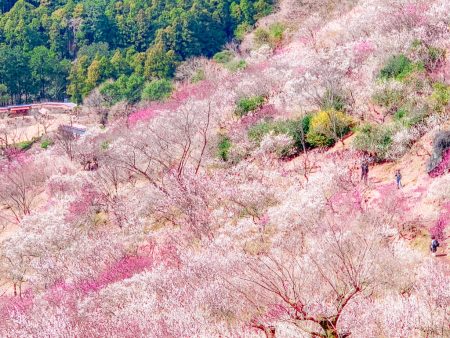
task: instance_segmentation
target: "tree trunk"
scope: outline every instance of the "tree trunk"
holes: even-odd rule
[[[271,326],[261,325],[254,325],[254,328],[258,329],[264,332],[266,338],[275,338],[276,336],[276,332],[275,327]]]
[[[324,338],[340,338],[337,331],[336,326],[335,320],[331,320],[324,318],[319,323],[319,324],[322,328],[324,331]]]

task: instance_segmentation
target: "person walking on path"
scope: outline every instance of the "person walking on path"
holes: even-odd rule
[[[431,240],[430,250],[433,256],[436,256],[437,249],[439,246],[440,245],[438,241],[435,237],[436,236],[432,236],[432,242]]]
[[[362,179],[367,186],[368,176],[369,168],[369,164],[367,158],[365,158],[362,160],[361,167],[361,181]]]
[[[399,189],[403,187],[401,182],[402,176],[399,169],[397,169],[395,175],[395,177],[398,190]]]

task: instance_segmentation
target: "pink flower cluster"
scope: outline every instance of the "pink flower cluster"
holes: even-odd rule
[[[354,56],[357,62],[361,62],[367,59],[370,55],[375,49],[375,45],[372,42],[368,41],[362,41],[360,42],[354,46],[353,50]]]
[[[130,125],[134,125],[139,122],[147,121],[151,119],[161,112],[175,110],[179,108],[184,103],[189,99],[202,100],[208,97],[212,92],[214,88],[213,84],[208,81],[203,81],[197,84],[185,84],[179,87],[172,95],[170,99],[164,102],[153,102],[147,107],[132,114],[128,118],[128,122]]]

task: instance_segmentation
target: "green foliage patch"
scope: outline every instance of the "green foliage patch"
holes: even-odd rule
[[[228,161],[229,157],[229,153],[232,146],[232,143],[229,137],[224,135],[221,135],[217,146],[218,151],[218,155],[221,160],[225,162]]]
[[[444,83],[440,82],[437,82],[433,84],[433,91],[431,95],[431,100],[433,105],[433,109],[437,112],[443,112],[448,105],[449,105],[450,99],[450,86]]]
[[[221,64],[227,69],[232,72],[236,72],[244,69],[248,66],[244,59],[243,61],[242,59],[238,59],[233,52],[226,50],[225,50],[215,54],[213,58],[217,63]]]
[[[248,131],[248,135],[249,139],[258,144],[261,142],[265,135],[272,133],[276,135],[284,134],[290,136],[294,141],[294,145],[298,152],[309,146],[311,145],[306,141],[306,135],[308,134],[311,120],[311,115],[308,114],[303,117],[298,119],[280,120],[273,121],[271,120],[260,122],[250,127]]]
[[[15,144],[15,147],[18,149],[23,151],[27,150],[31,148],[35,141],[36,140],[32,140],[28,141],[22,141]]]
[[[424,121],[424,119],[429,115],[429,109],[428,105],[419,105],[413,102],[403,106],[397,110],[393,116],[394,121],[398,123],[402,126],[408,129]]]
[[[397,86],[396,83],[391,82],[384,85],[378,90],[373,94],[372,98],[375,103],[380,106],[385,108],[389,111],[395,111],[405,104],[407,99],[407,93],[405,89],[400,85]]]
[[[44,139],[42,140],[40,145],[42,149],[46,149],[50,146],[53,145],[53,141],[49,139]]]
[[[230,51],[226,50],[218,52],[214,55],[213,60],[221,64],[225,64],[229,62],[234,58],[234,54]]]
[[[246,64],[245,60],[233,60],[226,64],[225,63],[225,68],[232,72],[237,72],[243,70],[247,67],[247,62]]]
[[[128,76],[121,76],[115,81],[106,82],[100,86],[100,91],[105,97],[108,102],[112,105],[120,101],[124,101],[125,100],[133,103],[139,101],[141,98],[141,94],[144,84],[146,78],[134,75]]]
[[[240,117],[247,115],[250,112],[255,110],[263,106],[265,100],[264,96],[258,95],[260,96],[245,97],[238,100],[236,104],[235,114]]]
[[[150,101],[159,101],[169,98],[173,90],[173,86],[170,80],[162,79],[160,80],[155,80],[146,84],[142,92],[142,99]]]
[[[272,47],[279,45],[283,39],[286,28],[283,23],[275,23],[270,25],[267,30],[260,27],[255,30],[254,35],[254,42],[257,47],[266,44]]]
[[[388,59],[386,64],[380,71],[379,77],[384,80],[393,79],[398,81],[402,81],[406,79],[410,75],[414,72],[423,71],[425,70],[425,64],[421,61],[414,63],[407,57],[403,54],[398,54],[400,55],[395,55]]]
[[[400,55],[395,55],[388,59],[386,65],[381,69],[379,74],[380,78],[385,79],[395,79],[399,80],[405,77],[413,71],[413,64],[409,58],[402,54],[398,54]]]
[[[202,69],[198,69],[192,77],[191,79],[191,83],[197,83],[205,79],[206,78],[205,71]]]
[[[369,153],[375,156],[377,160],[385,160],[391,147],[393,141],[392,139],[393,133],[392,129],[383,125],[368,124],[364,124],[357,129],[357,133],[353,142],[353,146],[355,149]]]

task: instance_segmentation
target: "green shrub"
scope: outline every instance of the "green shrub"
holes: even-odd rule
[[[263,96],[259,95],[259,96],[248,97],[242,98],[237,102],[237,106],[235,110],[236,115],[240,116],[241,117],[246,115],[250,112],[255,110],[261,107],[264,103],[265,98]]]
[[[219,52],[214,55],[213,58],[217,63],[224,64],[229,62],[234,58],[234,54],[230,51],[226,50]]]
[[[254,33],[254,38],[253,40],[254,42],[258,47],[265,44],[271,44],[271,40],[270,33],[266,30],[260,27],[261,28],[257,28]]]
[[[154,80],[146,84],[142,92],[142,99],[150,101],[158,101],[166,99],[171,95],[173,88],[171,81],[164,79],[159,80]]]
[[[277,44],[281,42],[283,39],[284,33],[286,29],[284,25],[281,23],[273,23],[269,28],[270,37],[272,41],[273,42]]]
[[[282,23],[275,23],[269,26],[268,30],[260,27],[256,29],[254,33],[254,37],[253,41],[257,47],[261,46],[265,44],[269,45],[273,47],[279,44],[282,40],[284,35],[285,27]]]
[[[257,20],[272,13],[273,9],[272,2],[273,1],[259,0],[255,2],[254,2],[253,6],[256,13],[254,15],[254,20]]]
[[[431,67],[436,64],[438,63],[445,58],[445,50],[443,49],[431,46],[431,47],[428,48],[428,57],[426,61],[427,62],[426,66],[430,66]]]
[[[438,47],[430,46],[424,43],[420,40],[415,40],[412,44],[412,50],[423,65],[429,72],[436,68],[439,64],[445,60],[445,49],[440,48]]]
[[[194,74],[191,79],[191,83],[197,83],[205,79],[206,77],[205,73],[203,69],[198,69]]]
[[[414,70],[414,66],[410,59],[403,54],[399,54],[391,57],[387,62],[387,64],[381,69],[380,74],[380,78],[385,79],[389,79],[393,78],[399,80],[403,79],[410,73]]]
[[[42,141],[40,145],[42,149],[46,149],[50,146],[53,145],[53,141],[49,139],[46,139],[42,140]]]
[[[438,82],[433,84],[433,92],[431,95],[431,100],[433,105],[433,109],[438,112],[443,112],[448,105],[450,101],[450,86],[444,83]]]
[[[17,143],[16,143],[15,147],[23,151],[27,150],[31,148],[35,141],[36,140],[33,140],[29,141],[24,141]]]
[[[417,49],[422,46],[422,41],[419,39],[414,39],[411,45],[411,48],[414,49],[412,50]]]
[[[375,155],[377,160],[383,160],[387,159],[387,156],[393,142],[392,137],[393,133],[391,129],[383,125],[365,124],[357,128],[357,133],[353,142],[353,147],[358,150],[363,151]]]
[[[350,129],[353,123],[352,119],[347,115],[345,113],[333,110],[323,110],[313,115],[310,121],[307,137],[308,143],[314,147],[325,147],[332,146],[337,141],[350,132]]]
[[[330,147],[334,145],[336,141],[332,138],[322,134],[314,132],[310,132],[307,136],[307,142],[313,147]]]
[[[392,112],[396,111],[405,104],[407,97],[407,93],[403,86],[397,82],[389,82],[384,84],[380,89],[376,91],[372,97],[373,101],[378,105],[386,108],[388,112]]]
[[[110,142],[108,141],[103,141],[100,146],[102,150],[105,150],[109,149],[110,145]]]
[[[225,50],[220,52],[216,53],[213,58],[217,63],[221,64],[226,68],[232,72],[234,72],[245,69],[247,65],[245,61],[236,59],[234,54],[230,51]]]
[[[260,143],[264,136],[268,134],[272,131],[273,131],[273,122],[267,121],[263,121],[261,122],[256,124],[250,127],[248,131],[248,135],[249,139],[255,142]]]
[[[430,108],[426,105],[415,102],[411,102],[397,110],[393,117],[395,121],[401,123],[404,127],[409,128],[414,126],[423,121],[426,116],[427,116]]]
[[[118,102],[125,100],[132,103],[137,102],[141,99],[141,94],[145,81],[144,77],[133,74],[130,76],[121,75],[116,81],[108,81],[104,83],[100,86],[100,92],[111,105],[113,105]]]
[[[234,32],[235,37],[238,41],[242,41],[246,34],[248,33],[252,30],[252,26],[249,24],[245,22],[238,25]]]
[[[221,134],[218,144],[218,154],[219,158],[226,162],[229,158],[229,153],[232,146],[231,140],[230,140],[228,136],[222,135]]]
[[[284,134],[290,136],[294,141],[294,145],[298,152],[303,150],[303,146],[308,147],[309,145],[306,140],[306,135],[308,134],[311,117],[311,115],[306,115],[299,119],[291,120],[263,121],[250,127],[248,131],[248,135],[249,139],[259,144],[266,134],[272,133],[276,135]]]
[[[404,108],[401,108],[397,110],[397,111],[394,115],[394,119],[397,121],[401,121],[403,119],[408,115],[408,111]]]
[[[233,60],[224,65],[228,70],[232,72],[236,72],[242,70],[244,70],[247,66],[247,62],[246,64],[245,60]]]

